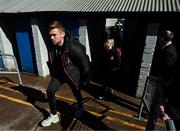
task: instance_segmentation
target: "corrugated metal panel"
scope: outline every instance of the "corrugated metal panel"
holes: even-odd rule
[[[171,4],[171,0],[167,0],[168,2],[167,1],[168,11],[172,10]]]
[[[143,3],[141,3],[141,8],[142,10],[140,11],[148,11],[148,5],[150,4],[149,1],[150,0],[143,0]]]
[[[104,1],[102,4],[99,5],[99,10],[106,11],[108,11],[110,5],[108,1],[109,0]]]
[[[87,0],[81,3],[83,3],[82,9],[81,7],[80,11],[87,12],[91,12],[89,11],[93,12],[94,12],[94,11],[92,7],[94,4],[95,6],[95,0],[93,4],[92,0]]]
[[[100,11],[104,12],[108,11],[109,2],[111,1],[107,0],[96,0],[98,1],[90,0],[86,0],[85,2],[84,0],[84,5],[82,9],[79,11],[86,12],[99,12]]]
[[[117,6],[115,6],[115,10],[118,12],[120,10],[120,6],[121,6],[123,1],[121,0],[120,2],[119,0]]]
[[[135,0],[132,10],[133,11],[137,11],[137,9],[138,7],[140,11],[142,11],[141,7],[141,3],[143,2],[138,2],[139,0]],[[141,1],[143,0],[140,0]]]
[[[30,4],[31,6],[31,0],[30,1],[22,0],[24,1],[20,0],[16,0],[18,1],[16,2],[12,0],[13,3],[10,5],[12,6],[10,6],[3,11],[12,12],[21,12],[23,8],[28,7]]]
[[[74,2],[71,0],[67,1],[69,0],[65,1],[64,7],[59,8],[59,11],[68,11],[77,12],[75,11],[79,12],[77,11],[82,9],[81,8],[85,5],[80,3],[82,3],[82,1],[80,0],[76,2]],[[79,8],[79,9],[78,10],[78,8]]]
[[[148,4],[148,0],[140,0],[142,1],[137,3],[140,3],[137,5],[141,6],[135,10],[137,11],[141,11],[148,10],[146,8]],[[141,10],[138,10],[139,9]]]
[[[26,3],[22,8],[20,12],[30,12],[33,8],[35,11],[35,8],[39,3],[34,2],[34,0],[28,0],[30,1],[25,0],[23,0],[27,2]]]
[[[46,0],[42,0],[44,1],[42,5],[42,3],[39,4],[38,9],[36,5],[36,10],[41,11],[46,11],[44,10],[49,11],[58,11],[59,7],[60,6],[64,3],[60,3],[60,1],[57,5],[57,0],[50,0],[52,1]],[[31,10],[31,8],[28,9]]]
[[[96,1],[95,6],[94,5],[93,10],[97,12],[98,10],[99,12],[99,7],[101,6],[100,2]]]
[[[17,2],[18,4],[19,0],[13,1],[15,0],[9,0],[5,3],[3,3],[3,6],[2,4],[0,8],[1,12],[6,12],[6,9],[8,9],[12,7],[14,5],[15,6]],[[0,1],[4,1],[6,0],[2,0]]]
[[[4,8],[5,6],[6,4],[7,6],[7,2],[8,3],[12,0],[5,0],[7,1],[3,0],[0,0],[0,9]]]
[[[133,6],[136,6],[134,5],[136,1],[134,0],[133,0],[131,4],[129,6],[128,11],[132,11],[133,10]]]
[[[69,12],[180,12],[180,0],[0,0],[0,12],[9,13],[33,12],[56,11]]]
[[[24,8],[23,9],[21,12],[34,12],[49,11],[58,11],[58,10],[61,5],[62,4],[57,4],[59,0],[51,0],[53,1],[45,0],[41,0],[44,2],[42,2],[39,0],[31,0],[32,2],[30,5]]]

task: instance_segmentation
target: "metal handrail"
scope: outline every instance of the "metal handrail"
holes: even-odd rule
[[[16,72],[14,71],[0,71],[0,73],[4,73],[17,74],[18,75],[19,83],[21,86],[22,84],[22,80],[20,74],[20,73],[17,62],[16,57],[14,55],[5,53],[0,53],[0,56],[2,56],[2,58],[7,56],[10,57],[12,57],[13,58],[16,70]],[[2,60],[3,60],[4,59],[2,59]]]
[[[148,112],[149,118],[147,124],[147,129],[154,130],[155,128],[155,124],[158,118],[155,116],[154,115],[154,107],[156,102],[154,101],[160,101],[164,100],[165,97],[161,86],[162,86],[163,79],[159,77],[155,77],[149,76],[146,79],[146,81],[145,86],[139,110],[138,117],[139,118],[141,117],[144,106]],[[165,121],[164,122],[166,130],[168,130],[175,131],[176,129],[174,123],[175,122],[171,119],[169,119]],[[147,97],[148,99],[145,98]]]

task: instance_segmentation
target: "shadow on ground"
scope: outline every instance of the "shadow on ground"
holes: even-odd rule
[[[104,91],[103,87],[99,85],[91,84],[87,85],[89,86],[84,86],[82,89],[86,92],[87,92],[92,95],[95,99],[99,99],[99,96],[103,96],[104,97],[103,100],[105,101],[109,101],[117,104],[121,106],[129,109],[133,111],[138,112],[139,108],[140,105],[127,100],[127,99],[122,98],[119,94],[119,96],[113,94],[109,92]]]
[[[36,101],[43,102],[47,102],[46,96],[45,95],[42,91],[35,89],[31,88],[33,87],[21,86],[22,85],[14,87],[12,88],[16,90],[17,90],[22,93],[26,96],[27,96],[27,97],[26,101],[34,105],[34,104]]]
[[[60,123],[59,123],[62,130],[70,130],[81,129],[88,130],[86,129],[97,130],[112,130],[112,129],[102,122],[103,117],[99,117],[95,116],[88,112],[84,110],[81,115],[77,117],[76,115],[75,115],[78,109],[77,104],[78,103],[75,103],[71,105],[68,103],[63,101],[57,100],[57,111],[60,112],[60,116],[61,120]],[[25,86],[15,86],[10,89],[13,89],[20,92],[26,96],[28,96],[27,97],[26,101],[30,103],[43,114],[43,120],[47,118],[49,115],[49,111],[46,109],[50,107],[48,107],[41,106],[44,104],[38,105],[39,102],[43,103],[47,103],[46,94],[45,94],[41,91],[38,90],[31,87]],[[38,124],[38,126],[41,126],[42,119]],[[47,106],[47,104],[45,105]]]
[[[60,106],[60,105],[58,101],[58,105],[61,108],[57,108],[62,110],[60,110],[61,114],[61,124],[62,130],[93,130],[114,130],[110,128],[107,125],[102,122],[102,119],[105,117],[98,117],[90,113],[85,110],[78,116],[76,116],[76,112],[78,111],[77,103],[75,103],[71,105],[65,104],[67,105],[62,107],[62,105]]]

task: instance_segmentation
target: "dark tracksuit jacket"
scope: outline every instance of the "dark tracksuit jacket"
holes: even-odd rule
[[[90,68],[89,65],[89,59],[87,55],[86,54],[85,47],[77,40],[73,39],[68,35],[66,35],[64,41],[65,39],[63,46],[61,47],[57,46],[53,46],[49,52],[49,65],[50,71],[52,76],[60,80],[65,80],[69,84],[72,86],[76,87],[76,89],[79,89],[79,84],[81,79],[83,82],[84,76],[85,78]]]

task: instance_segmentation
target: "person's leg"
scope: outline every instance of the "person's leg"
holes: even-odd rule
[[[108,74],[106,79],[107,83],[106,86],[104,88],[104,97],[107,98],[111,98],[111,97],[113,93],[114,77],[114,72],[110,70],[109,69]]]
[[[47,97],[50,109],[51,114],[55,115],[56,113],[56,103],[55,92],[60,88],[61,84],[61,82],[57,79],[52,77],[52,78],[47,89]]]
[[[71,86],[72,91],[74,95],[77,100],[78,106],[75,113],[75,117],[79,118],[82,114],[84,112],[83,105],[82,100],[83,102],[83,98],[81,94],[81,90],[76,88],[77,87]]]
[[[81,94],[81,90],[76,88],[77,87],[71,86],[72,91],[74,96],[76,99],[78,103],[78,105],[80,108],[83,107],[82,100],[83,102],[83,98]]]
[[[57,79],[52,77],[52,78],[49,84],[47,91],[47,96],[50,108],[50,112],[51,112],[48,118],[42,121],[41,124],[44,128],[45,127],[49,126],[53,123],[55,123],[59,122],[59,117],[56,113],[56,103],[55,92],[60,88],[61,84],[61,82]]]

